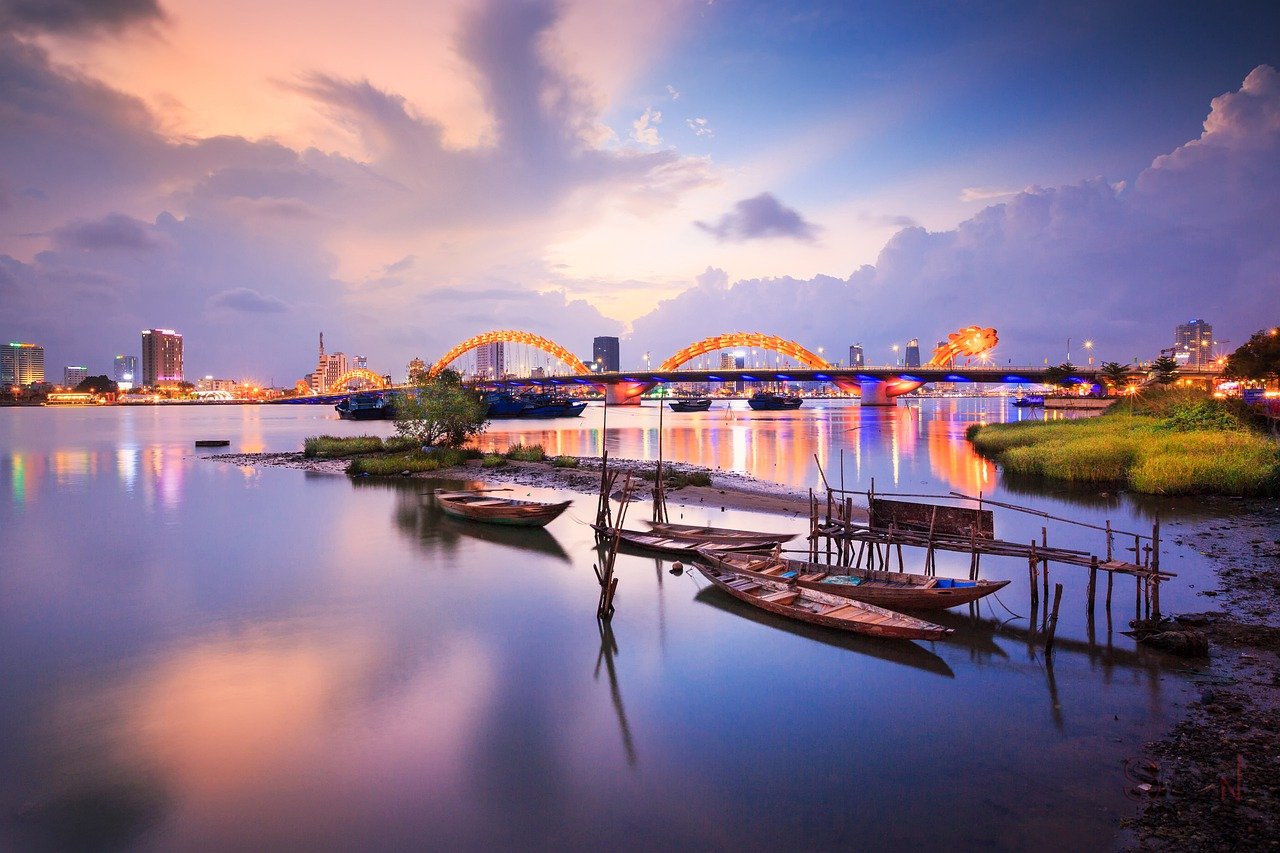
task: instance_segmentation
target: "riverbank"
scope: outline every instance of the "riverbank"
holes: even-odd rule
[[[679,463],[664,463],[664,468],[686,476],[705,473],[710,477],[710,486],[688,485],[667,489],[667,505],[694,508],[709,508],[713,511],[739,510],[792,517],[808,517],[808,493],[736,472],[708,472],[704,469]],[[468,459],[458,465],[427,472],[409,473],[409,477],[467,481],[486,486],[521,486],[560,490],[594,497],[599,490],[601,457],[571,457],[578,461],[577,467],[556,467],[551,461],[537,462],[509,460],[496,467],[482,467],[482,459]],[[241,465],[291,468],[318,473],[344,475],[353,457],[327,458],[306,457],[302,452],[278,453],[216,454],[205,458]],[[651,499],[653,483],[641,475],[654,476],[654,462],[611,458],[609,462],[611,470],[630,471],[635,477],[634,500]]]
[[[1280,849],[1280,753],[1276,747],[1280,718],[1280,505],[1276,500],[1239,501],[1208,499],[1222,514],[1213,520],[1169,524],[1175,542],[1194,546],[1213,566],[1220,587],[1199,593],[1220,608],[1179,617],[1180,622],[1205,633],[1211,642],[1209,663],[1189,678],[1200,690],[1200,697],[1187,706],[1187,716],[1162,739],[1148,744],[1140,766],[1127,771],[1143,804],[1138,816],[1126,822],[1135,850]]]

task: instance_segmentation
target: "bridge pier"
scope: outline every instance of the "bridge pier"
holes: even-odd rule
[[[896,396],[889,393],[889,383],[864,377],[855,378],[851,377],[836,377],[834,383],[845,392],[855,391],[860,395],[860,406],[893,407],[897,405]]]
[[[631,382],[622,381],[603,384],[607,406],[639,406],[641,402],[641,396],[657,383]]]

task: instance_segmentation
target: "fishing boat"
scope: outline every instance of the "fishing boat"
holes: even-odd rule
[[[738,542],[714,542],[675,538],[661,533],[645,533],[640,531],[594,526],[597,532],[610,536],[616,535],[620,543],[642,550],[684,557],[693,560],[698,558],[700,548],[711,552],[722,551],[743,551],[768,549],[778,544],[777,540]]]
[[[369,393],[351,394],[339,402],[334,407],[341,419],[362,421],[394,418],[395,414],[394,406],[390,400],[383,395]]]
[[[1028,394],[1023,394],[1013,398],[1011,404],[1016,407],[1044,407],[1046,398],[1042,395]]]
[[[739,600],[774,614],[804,622],[871,636],[905,639],[940,639],[952,633],[952,629],[866,603],[790,585],[786,583],[732,572],[710,563],[697,563],[698,570],[717,587]]]
[[[669,405],[672,410],[676,412],[704,412],[710,409],[712,401],[708,398],[696,398],[698,399],[679,400],[670,402]]]
[[[526,402],[518,397],[508,392],[491,391],[484,394],[481,399],[487,406],[487,419],[504,419],[520,417],[526,407]]]
[[[771,555],[741,555],[707,551],[701,555],[704,561],[722,570],[759,579],[793,584],[797,587],[896,610],[937,610],[973,602],[999,590],[1008,584],[1009,580],[961,580],[928,576],[919,574],[844,567],[835,568]]]
[[[688,525],[662,522],[648,522],[654,534],[662,535],[673,539],[710,544],[744,544],[757,543],[762,549],[793,540],[797,534],[771,533],[705,526]]]
[[[436,502],[442,511],[453,517],[472,521],[521,527],[543,527],[563,513],[572,502],[549,503],[501,498],[474,492],[442,492],[435,492]]]
[[[751,409],[758,411],[770,411],[793,410],[800,408],[803,400],[798,396],[792,396],[782,395],[772,392],[758,391],[747,401]]]
[[[586,401],[573,399],[565,395],[541,393],[541,394],[522,395],[520,399],[524,401],[525,407],[518,416],[524,418],[542,418],[577,417],[584,411],[587,405]]]

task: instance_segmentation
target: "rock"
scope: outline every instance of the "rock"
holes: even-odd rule
[[[1186,656],[1200,656],[1207,655],[1209,646],[1207,636],[1203,633],[1194,629],[1164,631],[1150,634],[1139,638],[1139,642],[1147,644],[1171,653]]]

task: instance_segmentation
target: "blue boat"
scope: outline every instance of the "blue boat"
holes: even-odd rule
[[[519,416],[523,418],[542,418],[577,417],[584,411],[587,405],[586,401],[576,400],[565,395],[541,393],[537,394],[523,395],[520,399],[525,400],[526,406]]]
[[[526,407],[525,401],[508,392],[501,392],[495,391],[485,393],[482,398],[488,407],[487,414],[488,419],[505,419],[521,417]]]
[[[1013,406],[1020,407],[1043,407],[1045,399],[1043,395],[1037,395],[1025,394],[1014,398],[1011,402]]]

